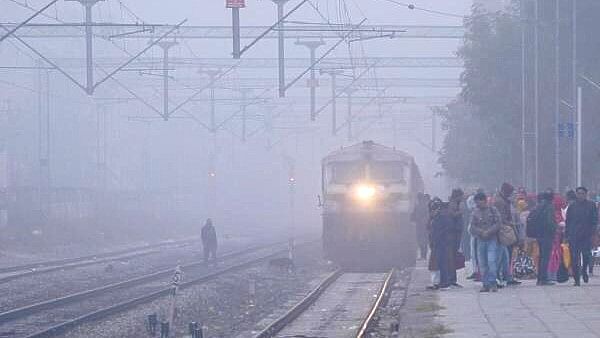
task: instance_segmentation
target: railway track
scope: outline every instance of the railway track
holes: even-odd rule
[[[58,335],[78,325],[123,311],[140,304],[171,294],[174,288],[169,284],[176,269],[166,269],[121,282],[115,283],[14,309],[0,313],[0,337],[6,336],[15,337],[49,337]],[[183,265],[180,267],[184,274],[185,282],[178,287],[185,288],[214,279],[226,273],[243,269],[286,252],[282,243],[266,245],[226,254],[219,259],[217,268],[211,268],[200,262]]]
[[[396,270],[392,270],[386,274],[380,273],[344,273],[339,269],[324,279],[313,291],[284,315],[272,323],[254,338],[289,337],[353,337],[362,338],[366,336],[376,317],[375,315],[387,298]]]
[[[0,284],[15,280],[20,278],[47,273],[57,271],[68,270],[98,264],[130,259],[153,254],[160,253],[159,249],[170,248],[181,248],[192,244],[198,241],[198,239],[186,239],[186,240],[162,242],[154,244],[140,246],[109,252],[70,258],[55,260],[44,261],[22,265],[0,268]]]

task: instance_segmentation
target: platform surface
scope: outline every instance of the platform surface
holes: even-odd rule
[[[504,338],[521,337],[533,338],[560,337],[600,337],[600,276],[591,277],[590,282],[579,287],[574,287],[572,279],[565,283],[552,286],[535,286],[535,280],[524,280],[522,285],[503,288],[496,293],[480,293],[481,283],[466,280],[464,271],[459,272],[459,281],[465,288],[442,291],[423,291],[424,286],[430,284],[430,275],[422,261],[413,272],[409,292],[409,297],[427,296],[431,302],[436,303],[432,307],[432,320],[427,329],[419,328],[405,328],[412,324],[405,319],[400,321],[404,326],[401,336],[408,336],[406,332],[423,331],[437,337],[500,337]],[[419,302],[416,298],[411,303]]]

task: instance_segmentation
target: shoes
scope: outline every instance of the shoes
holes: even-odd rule
[[[505,287],[503,284],[499,283],[498,283],[496,287],[497,289],[501,289]]]
[[[477,278],[478,276],[478,274],[477,273],[473,273],[469,276],[465,278],[468,280],[472,280]]]
[[[438,290],[442,291],[446,291],[450,290],[450,286],[446,285],[442,286],[439,286]]]
[[[515,280],[510,280],[512,281],[508,281],[507,284],[508,285],[518,285],[522,284],[522,282]]]
[[[581,285],[579,281],[575,281],[574,286],[580,286]]]
[[[494,293],[497,292],[498,292],[498,287],[496,286],[492,286],[491,288],[490,286],[490,291]]]
[[[535,284],[538,286],[550,286],[555,285],[555,283],[551,281],[547,280],[549,281],[539,281]]]
[[[454,288],[458,289],[463,288],[463,286],[457,283],[451,283],[450,286],[450,288]]]
[[[587,283],[589,282],[589,278],[588,274],[584,274],[582,275],[583,279],[584,283],[588,284]]]
[[[480,290],[481,293],[486,293],[490,292],[490,288],[488,287],[482,287]]]
[[[429,290],[437,290],[441,287],[437,284],[433,284],[435,285],[427,286],[426,289]]]

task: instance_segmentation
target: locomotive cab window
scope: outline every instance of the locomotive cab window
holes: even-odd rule
[[[364,164],[360,162],[338,162],[330,165],[328,169],[329,182],[335,184],[345,184],[352,183],[365,177],[365,171]]]
[[[406,183],[405,172],[406,167],[404,163],[400,162],[371,162],[370,165],[370,178],[376,182],[389,183]]]

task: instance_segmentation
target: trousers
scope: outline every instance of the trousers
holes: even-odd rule
[[[573,275],[576,282],[579,282],[582,274],[587,275],[591,260],[591,245],[590,241],[584,240],[575,240],[569,241],[569,245],[571,252],[572,265],[573,271]]]
[[[491,287],[496,285],[498,266],[498,241],[494,238],[495,239],[486,240],[478,239],[477,243],[478,255],[478,262],[481,275],[481,279],[484,287]]]
[[[538,282],[543,282],[548,281],[548,265],[550,257],[552,250],[552,245],[553,239],[549,236],[545,237],[539,238],[537,240],[539,248],[540,255],[539,256],[537,279]]]
[[[215,246],[204,245],[203,247],[204,259],[205,262],[208,262],[211,257],[214,260],[216,260],[217,256],[216,251],[217,253],[217,247]]]

